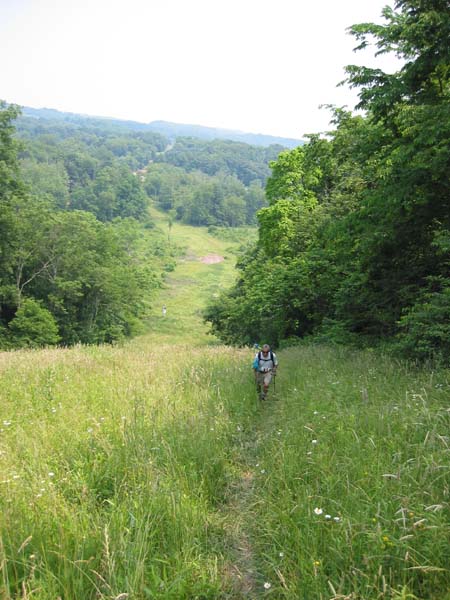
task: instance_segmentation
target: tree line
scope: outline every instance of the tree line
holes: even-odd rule
[[[332,108],[334,129],[325,135],[311,135],[306,145],[283,153],[271,163],[272,173],[265,186],[269,206],[258,211],[259,241],[239,263],[239,277],[235,286],[207,309],[205,316],[215,333],[228,343],[251,344],[264,338],[276,345],[299,343],[305,338],[370,345],[382,343],[408,357],[450,359],[450,45],[450,13],[447,0],[397,0],[394,9],[387,7],[383,10],[384,24],[358,24],[349,29],[362,49],[373,40],[379,53],[395,52],[404,65],[392,75],[375,68],[347,66],[347,84],[358,89],[363,117],[342,109]]]
[[[149,198],[163,210],[170,212],[170,218],[192,225],[238,226],[256,224],[256,211],[266,205],[263,187],[270,173],[268,162],[276,158],[283,146],[258,147],[238,142],[222,140],[207,141],[190,138],[179,138],[173,143],[156,132],[134,130],[114,121],[86,118],[44,110],[31,112],[34,116],[24,116],[17,120],[18,135],[26,144],[20,155],[23,178],[30,186],[34,195],[56,198],[60,206],[93,212],[99,220],[106,222],[118,217],[130,216],[141,220],[146,217]]]
[[[151,202],[168,212],[169,220],[177,219],[189,224],[232,227],[256,223],[255,213],[266,204],[263,186],[269,173],[267,158],[277,156],[282,147],[256,148],[237,142],[178,140],[172,145],[159,133],[139,130],[132,124],[65,114],[45,109],[21,112],[18,107],[0,102],[0,348],[62,344],[112,342],[139,332],[149,314],[150,304],[167,271],[173,268],[176,251],[153,225],[148,210]]]
[[[22,146],[15,135],[15,125],[19,112],[17,107],[0,102],[0,349],[61,344],[112,342],[138,332],[149,313],[150,302],[161,283],[164,271],[173,267],[174,253],[161,233],[154,228],[148,216],[148,199],[128,167],[118,165],[112,157],[100,147],[90,155],[81,151],[82,144],[79,140],[57,143],[54,138],[39,139]]]

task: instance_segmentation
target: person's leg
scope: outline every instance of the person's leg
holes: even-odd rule
[[[261,392],[261,383],[259,375],[261,375],[257,372],[256,371],[255,376],[256,389],[258,396],[259,396]]]
[[[257,393],[260,399],[264,399],[263,384],[264,386],[264,373],[258,372],[257,373],[256,377],[257,385]]]
[[[266,398],[268,393],[269,386],[272,378],[272,376],[271,372],[269,372],[264,374],[263,385],[263,397]]]

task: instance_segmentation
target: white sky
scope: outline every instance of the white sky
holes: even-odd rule
[[[383,22],[381,11],[391,0],[48,0],[0,0],[0,98],[21,105],[140,121],[164,120],[299,138],[308,133],[329,129],[329,112],[318,105],[329,103],[354,108],[357,92],[335,85],[344,78],[344,66],[348,64],[376,65],[390,72],[398,67],[393,58],[372,59],[372,55],[351,52],[357,42],[344,30],[352,24],[368,21]]]

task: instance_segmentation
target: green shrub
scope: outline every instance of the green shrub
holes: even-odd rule
[[[9,324],[9,329],[11,333],[11,341],[13,346],[18,347],[27,347],[34,348],[53,345],[57,344],[60,339],[58,332],[58,327],[51,313],[38,302],[33,299],[26,299],[17,311],[15,316]]]
[[[422,296],[421,300],[408,310],[399,321],[400,332],[397,337],[396,350],[403,353],[406,357],[420,360],[435,359],[442,360],[446,362],[450,361],[450,283],[446,282],[438,292],[428,292]]]

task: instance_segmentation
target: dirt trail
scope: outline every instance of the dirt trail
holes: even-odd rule
[[[259,597],[257,591],[258,587],[258,576],[252,544],[247,529],[250,521],[249,508],[252,493],[253,475],[252,471],[245,471],[239,480],[230,487],[230,495],[227,507],[228,518],[225,523],[225,529],[231,548],[231,561],[226,565],[224,576],[235,594],[235,598],[255,599]]]

